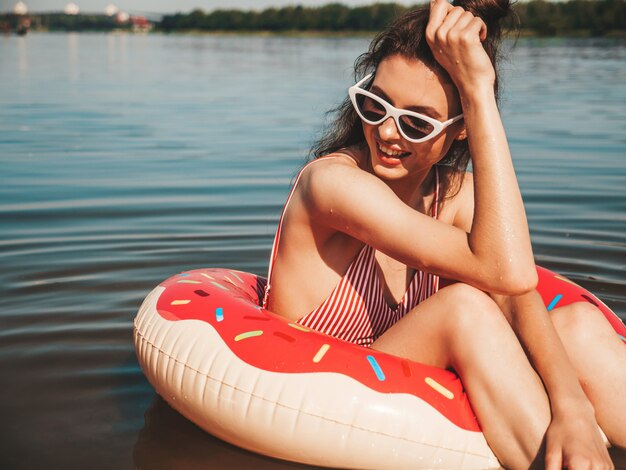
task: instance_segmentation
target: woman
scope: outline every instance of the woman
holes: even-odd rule
[[[455,8],[444,0],[434,0],[429,8],[412,11],[395,21],[373,41],[369,51],[357,60],[357,72],[369,73],[352,87],[333,128],[315,149],[317,158],[300,172],[283,212],[273,249],[264,304],[276,313],[333,336],[416,361],[454,370],[461,376],[489,444],[505,467],[528,468],[534,460],[548,468],[613,468],[598,425],[615,445],[626,446],[626,400],[620,399],[626,389],[626,350],[596,309],[585,303],[553,310],[550,318],[535,289],[537,279],[525,213],[496,103],[497,77],[494,67],[499,37],[498,21],[509,9],[508,0],[473,0]],[[471,154],[474,175],[464,173]],[[589,343],[597,350],[588,355]]]

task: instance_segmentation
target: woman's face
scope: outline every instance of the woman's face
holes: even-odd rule
[[[368,90],[381,97],[397,108],[406,109],[411,108],[416,111],[434,118],[440,121],[444,121],[461,113],[461,106],[456,89],[449,79],[444,78],[418,60],[410,60],[398,55],[393,55],[382,61],[378,66],[374,80]],[[363,130],[370,153],[371,164],[375,174],[383,179],[398,180],[404,177],[427,171],[444,157],[455,138],[465,138],[463,120],[451,125],[434,138],[420,143],[413,143],[405,139],[399,132],[393,118],[389,117],[379,125],[371,125],[363,122]],[[391,150],[403,152],[395,157],[387,155]]]

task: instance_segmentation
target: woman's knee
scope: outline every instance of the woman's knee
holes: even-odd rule
[[[595,341],[599,337],[612,333],[612,329],[602,313],[598,308],[587,302],[576,302],[551,312],[551,319],[559,335],[564,343],[585,343],[589,344]]]
[[[496,334],[500,334],[503,330],[510,330],[510,326],[496,303],[484,292],[466,284],[457,283],[447,287],[441,291],[442,293],[447,290],[446,299],[449,305],[447,311],[447,321],[450,327],[450,334],[456,337],[460,336],[465,339],[471,338],[482,338]]]

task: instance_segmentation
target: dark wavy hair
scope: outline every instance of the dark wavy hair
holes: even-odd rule
[[[432,69],[437,71],[441,76],[451,81],[446,71],[435,59],[427,42],[425,34],[430,9],[427,5],[409,11],[397,18],[373,39],[368,50],[357,58],[354,65],[354,78],[355,82],[369,73],[375,73],[380,63],[385,59],[393,55],[399,55],[407,59],[417,59]],[[361,144],[365,141],[361,121],[353,107],[350,99],[346,98],[340,105],[327,113],[335,116],[323,135],[313,146],[310,151],[310,158],[318,158],[351,145]],[[497,65],[500,57],[501,20],[511,14],[511,0],[454,0],[453,5],[461,7],[482,19],[487,24],[487,36],[483,45],[496,71],[496,77],[494,88],[497,100],[499,98],[498,69]],[[438,202],[455,195],[460,189],[470,158],[467,139],[454,141],[446,155],[438,164],[451,168],[442,184],[441,196]]]

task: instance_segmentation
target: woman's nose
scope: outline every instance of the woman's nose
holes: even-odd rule
[[[382,139],[387,140],[400,139],[401,137],[398,131],[396,123],[393,117],[390,116],[378,126],[378,130],[379,134]]]

